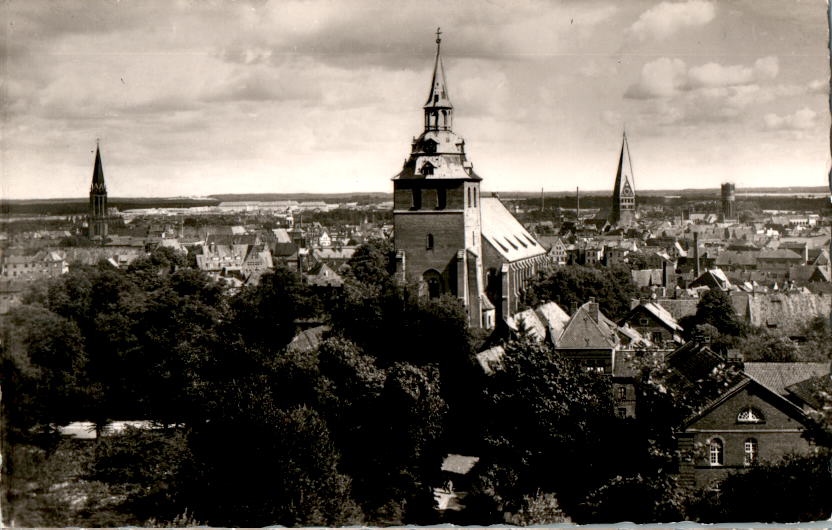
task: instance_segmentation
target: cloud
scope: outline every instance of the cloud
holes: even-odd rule
[[[625,97],[635,99],[647,99],[659,97],[668,97],[676,94],[678,90],[687,84],[687,70],[685,62],[677,58],[672,59],[664,57],[645,64],[642,68],[639,82],[629,87],[625,93]]]
[[[663,2],[649,9],[641,14],[638,19],[630,28],[630,32],[637,38],[642,41],[648,38],[664,39],[685,28],[701,26],[708,24],[715,18],[715,8],[713,3],[700,0],[691,0],[681,3]]]
[[[817,114],[806,106],[790,115],[781,116],[773,113],[766,114],[763,118],[766,130],[806,130],[815,127],[816,123]]]
[[[630,86],[625,93],[625,97],[635,99],[648,99],[674,96],[681,92],[700,89],[709,90],[713,94],[729,94],[725,91],[712,91],[718,88],[751,86],[760,82],[774,79],[779,72],[779,62],[777,57],[769,56],[757,60],[752,66],[738,65],[724,65],[713,62],[688,68],[683,60],[676,58],[672,59],[664,57],[644,64],[638,82]]]

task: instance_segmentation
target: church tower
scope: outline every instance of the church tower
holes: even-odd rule
[[[92,182],[90,191],[88,224],[89,226],[89,235],[90,239],[99,239],[103,242],[106,238],[108,234],[107,213],[108,208],[107,203],[107,192],[105,184],[102,164],[101,160],[100,149],[97,143]]]
[[[629,149],[626,135],[626,131],[623,135],[622,144],[613,193],[612,202],[612,211],[610,219],[610,224],[614,226],[625,227],[634,225],[636,217],[636,209],[634,179],[631,164]]]
[[[467,158],[464,140],[453,132],[453,107],[449,96],[441,54],[441,33],[437,28],[435,63],[428,97],[424,107],[424,129],[419,137],[413,139],[410,153],[400,173],[394,177],[394,223],[397,270],[402,280],[418,282],[422,293],[432,297],[448,294],[458,297],[468,309],[469,324],[474,327],[483,327],[483,311],[494,308],[484,298],[482,267],[482,227],[480,189],[480,178]]]

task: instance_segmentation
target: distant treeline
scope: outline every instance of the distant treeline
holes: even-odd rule
[[[88,199],[77,199],[35,200],[10,200],[0,201],[0,215],[20,215],[24,214],[47,215],[86,215],[89,207]],[[109,207],[114,207],[121,211],[142,208],[184,208],[200,206],[213,206],[218,205],[220,201],[216,199],[197,199],[133,198],[128,199],[112,198],[108,201]]]

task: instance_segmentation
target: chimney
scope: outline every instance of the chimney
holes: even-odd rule
[[[570,315],[574,316],[577,311],[577,302],[573,301],[570,305]]]
[[[597,322],[599,321],[599,306],[596,302],[596,300],[594,297],[590,297],[588,307],[587,306],[588,312],[593,319]]]
[[[694,247],[695,269],[695,277],[697,278],[701,275],[700,262],[700,258],[698,240],[698,232],[694,232]]]

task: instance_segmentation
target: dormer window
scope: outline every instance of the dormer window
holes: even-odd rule
[[[434,167],[430,162],[426,162],[422,167],[422,168],[421,172],[423,176],[430,176],[434,174]]]
[[[424,141],[423,148],[425,153],[432,154],[436,152],[437,144],[438,143],[433,140],[428,140]]]
[[[762,414],[759,410],[750,407],[742,408],[737,417],[737,423],[756,424],[765,422],[764,416]]]

